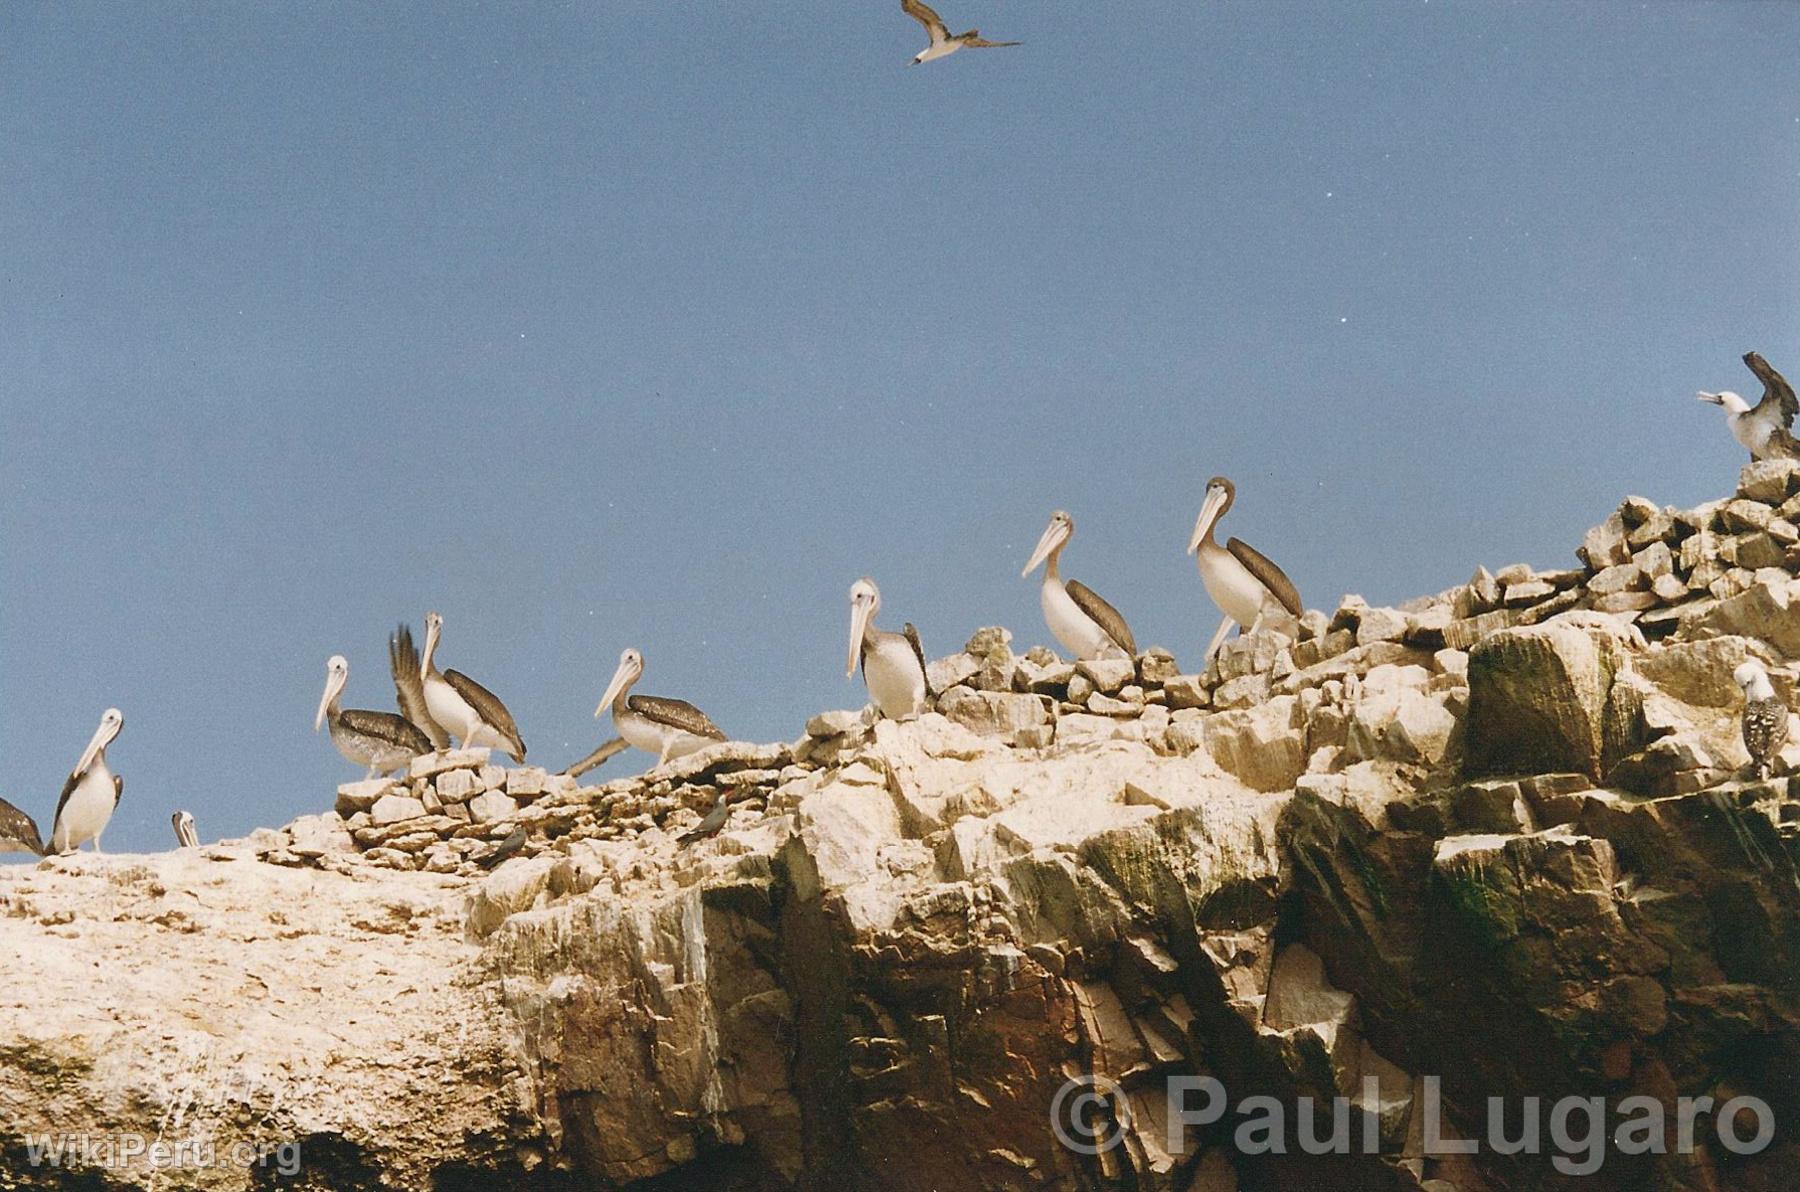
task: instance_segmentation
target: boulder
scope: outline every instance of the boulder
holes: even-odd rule
[[[1635,695],[1624,688],[1615,700],[1616,679],[1629,663],[1626,650],[1618,635],[1564,624],[1500,630],[1475,644],[1468,655],[1469,705],[1466,727],[1466,765],[1470,773],[1580,772],[1598,778],[1622,757],[1639,747]]]

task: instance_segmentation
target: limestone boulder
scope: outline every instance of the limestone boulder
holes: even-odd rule
[[[1642,745],[1637,691],[1616,682],[1630,662],[1621,634],[1566,623],[1496,631],[1474,645],[1468,656],[1469,703],[1465,736],[1466,766],[1471,774],[1558,772],[1576,771],[1598,778],[1616,762]]]

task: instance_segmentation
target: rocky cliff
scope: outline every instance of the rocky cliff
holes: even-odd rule
[[[1800,465],[1749,467],[1732,499],[1681,512],[1633,498],[1589,534],[1568,571],[1508,567],[1395,610],[1358,601],[1232,642],[1198,675],[1157,649],[1133,661],[1069,664],[990,629],[932,667],[937,711],[907,725],[825,712],[793,743],[718,746],[645,775],[598,785],[495,765],[480,751],[422,758],[407,781],[346,785],[334,812],[202,850],[156,856],[67,857],[0,874],[0,942],[12,966],[0,992],[0,1188],[1131,1189],[1212,1192],[1240,1190],[1790,1189],[1800,1160],[1800,818],[1785,754],[1772,781],[1745,781],[1732,667],[1749,657],[1769,663],[1785,698],[1800,651]],[[735,811],[717,838],[676,843],[724,789]],[[1542,1109],[1540,1146],[1507,1146]],[[1595,1139],[1606,1144],[1596,1171],[1577,1171]],[[1492,1138],[1489,1098],[1501,1098],[1503,1136]]]

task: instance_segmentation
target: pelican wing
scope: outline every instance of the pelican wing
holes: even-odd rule
[[[1020,41],[991,41],[980,37],[977,31],[972,30],[968,33],[959,38],[965,46],[973,48],[995,48],[1016,46],[1024,44]]]
[[[630,747],[623,738],[614,738],[600,746],[584,758],[567,768],[563,773],[568,776],[578,778],[582,775],[596,768],[615,755]]]
[[[443,671],[443,678],[476,712],[482,721],[497,729],[509,745],[509,751],[516,760],[523,762],[526,749],[511,713],[499,699],[477,682],[455,670]]]
[[[122,799],[123,786],[124,786],[122,775],[115,774],[113,777],[113,783],[115,791],[115,808]]]
[[[44,854],[44,846],[35,823],[30,816],[4,799],[0,799],[0,840],[15,843],[39,855]]]
[[[656,722],[696,735],[724,741],[728,739],[706,714],[693,705],[683,700],[633,694],[627,701],[630,709]]]
[[[79,782],[83,772],[73,770],[68,777],[62,789],[53,815],[52,826],[53,835],[66,805]]]
[[[393,713],[365,710],[352,709],[341,711],[337,720],[342,726],[358,736],[379,740],[409,751],[415,755],[429,753],[433,748],[433,743],[419,727],[406,718]]]
[[[1279,602],[1288,612],[1297,617],[1305,612],[1299,593],[1293,583],[1275,563],[1245,542],[1234,537],[1228,540],[1226,547]]]
[[[1790,427],[1796,415],[1800,413],[1800,402],[1789,382],[1758,353],[1750,352],[1743,357],[1743,361],[1764,385],[1764,395],[1753,411],[1759,415],[1768,413],[1772,408],[1779,410],[1781,426]]]
[[[950,35],[947,27],[935,11],[919,0],[901,0],[902,10],[909,16],[921,23],[927,30],[930,42],[933,46],[950,39]]]
[[[904,625],[903,634],[911,646],[925,680],[925,690],[928,698],[934,694],[931,690],[928,668],[920,636],[914,625],[909,622]]]
[[[1091,619],[1120,647],[1133,657],[1137,654],[1134,638],[1126,622],[1118,611],[1091,589],[1077,581],[1071,580],[1065,582],[1065,590],[1081,611]]]
[[[403,623],[389,639],[390,664],[396,688],[398,705],[404,717],[428,737],[432,747],[439,750],[448,749],[450,736],[430,715],[424,694],[420,660],[408,626]]]

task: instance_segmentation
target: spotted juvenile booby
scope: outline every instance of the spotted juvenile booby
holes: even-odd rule
[[[1215,538],[1216,523],[1231,509],[1235,499],[1235,485],[1222,475],[1211,478],[1187,551],[1197,557],[1198,570],[1209,595],[1226,615],[1208,645],[1203,662],[1212,659],[1234,621],[1244,633],[1256,629],[1267,615],[1284,613],[1298,618],[1304,611],[1299,594],[1291,581],[1274,562],[1234,536],[1221,548]]]
[[[978,30],[972,29],[962,34],[952,35],[938,14],[920,0],[901,0],[901,7],[906,14],[921,23],[927,31],[929,42],[928,47],[913,58],[911,64],[915,65],[947,56],[963,48],[994,48],[1016,46],[1023,43],[1015,41],[994,42],[981,38]]]
[[[450,738],[444,727],[432,718],[425,698],[420,657],[414,644],[409,625],[402,623],[389,638],[390,669],[396,688],[397,704],[402,715],[425,735],[436,751],[449,748]]]
[[[684,845],[716,835],[723,829],[730,817],[731,791],[727,789],[720,789],[714,805],[697,824],[694,828],[677,837],[677,845]]]
[[[199,844],[194,817],[187,810],[179,810],[170,817],[179,848],[198,848]]]
[[[426,615],[427,633],[420,673],[425,703],[431,719],[459,738],[462,747],[485,746],[502,749],[518,763],[525,762],[526,748],[510,712],[500,700],[477,682],[454,670],[439,672],[434,661],[435,650],[441,633],[442,617],[434,611]]]
[[[643,657],[637,650],[629,648],[622,652],[619,663],[595,711],[596,718],[611,710],[615,725],[622,738],[635,748],[657,755],[659,765],[728,738],[699,708],[682,700],[627,694],[643,673]]]
[[[332,743],[346,759],[368,768],[368,777],[397,770],[410,764],[413,758],[432,751],[432,741],[406,717],[387,712],[340,708],[340,696],[348,680],[348,662],[342,655],[334,655],[327,661],[327,679],[315,717],[315,733],[328,722]]]
[[[1040,590],[1040,602],[1047,625],[1055,639],[1079,661],[1107,657],[1135,658],[1135,640],[1126,622],[1114,607],[1077,580],[1064,581],[1060,575],[1060,556],[1075,528],[1071,515],[1059,509],[1053,513],[1020,577],[1027,577],[1042,562],[1046,572]]]
[[[1741,718],[1742,737],[1758,780],[1767,776],[1773,759],[1786,743],[1789,733],[1789,710],[1776,693],[1766,672],[1760,664],[1752,660],[1739,664],[1732,677],[1744,692],[1745,702]]]
[[[100,852],[100,835],[109,821],[122,794],[123,779],[110,772],[104,752],[123,728],[123,715],[117,708],[108,708],[103,715],[100,723],[62,789],[54,817],[49,852],[61,854],[76,850],[91,839],[96,853]]]
[[[44,847],[35,821],[28,815],[4,799],[0,799],[0,853],[25,852],[41,856],[44,852]]]
[[[880,594],[873,580],[866,577],[854,582],[849,593],[851,611],[849,644],[846,677],[853,675],[860,660],[868,692],[883,716],[896,721],[915,719],[925,711],[930,689],[920,635],[911,623],[905,624],[903,634],[880,630],[874,626],[874,616],[880,607]]]
[[[1800,401],[1786,379],[1755,351],[1744,354],[1743,361],[1764,385],[1764,395],[1754,408],[1732,391],[1709,392],[1701,390],[1697,395],[1699,400],[1723,406],[1732,434],[1750,453],[1753,460],[1778,459],[1800,459],[1800,444],[1791,433],[1792,422],[1800,411]]]

